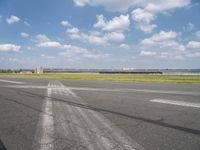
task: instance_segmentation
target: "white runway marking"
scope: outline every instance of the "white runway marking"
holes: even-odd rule
[[[104,117],[104,116],[97,112],[77,106],[72,106],[66,103],[61,102],[57,101],[52,102],[56,108],[57,112],[57,113],[54,114],[58,120],[62,121],[62,129],[59,128],[58,130],[64,130],[59,132],[63,134],[68,138],[70,138],[69,133],[70,135],[69,131],[72,131],[73,136],[74,134],[73,140],[76,140],[78,143],[83,144],[82,146],[89,150],[112,150],[110,149],[117,150],[134,150],[138,149],[143,150],[142,146],[141,146],[132,139],[124,132],[122,130],[115,126],[115,124],[110,121]],[[65,91],[63,92],[57,92],[57,94],[53,96],[64,96],[67,100],[67,97],[70,101],[72,100],[77,103],[80,104],[86,104],[84,100],[71,90],[67,87],[66,87],[59,82],[57,82],[53,83],[58,85],[57,88],[53,88],[52,91]],[[81,145],[75,145],[74,149],[79,149]],[[70,122],[73,124],[69,124],[69,120]],[[65,122],[64,120],[68,120],[68,121]]]
[[[36,132],[36,139],[38,142],[37,146],[36,147],[37,150],[53,150],[54,148],[54,123],[52,109],[52,102],[51,97],[50,99],[52,93],[52,89],[49,87],[50,83],[48,84],[49,88],[47,90],[47,97],[44,102],[43,105],[42,109],[43,113],[42,113],[38,124],[38,128]]]
[[[152,99],[154,100],[150,100],[150,102],[154,102],[159,103],[168,104],[182,106],[189,107],[200,108],[200,103],[189,102],[181,101],[170,100],[164,99]]]
[[[0,82],[12,83],[17,84],[26,84],[23,82],[14,81],[8,80],[4,80],[0,79]]]

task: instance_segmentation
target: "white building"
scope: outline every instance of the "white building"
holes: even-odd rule
[[[35,69],[35,73],[38,74],[43,74],[43,68],[42,67],[38,67]]]
[[[123,71],[129,71],[136,70],[136,68],[122,68]]]

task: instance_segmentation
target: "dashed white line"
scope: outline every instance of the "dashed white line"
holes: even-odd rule
[[[200,103],[191,102],[181,101],[172,100],[162,99],[153,99],[151,100],[150,101],[150,102],[154,102],[159,103],[168,104],[181,106],[190,107],[196,108],[200,108]]]

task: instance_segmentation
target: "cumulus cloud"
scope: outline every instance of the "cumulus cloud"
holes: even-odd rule
[[[29,34],[27,33],[22,32],[20,35],[21,35],[21,37],[25,38],[29,37]]]
[[[192,52],[187,49],[189,46],[186,46],[185,44],[178,42],[177,38],[179,34],[173,31],[161,31],[158,33],[156,33],[150,37],[145,39],[141,41],[140,46],[140,51],[141,49],[140,55],[143,56],[152,56],[161,58],[176,59],[182,59],[186,57]],[[156,52],[154,53],[148,53],[149,51],[152,52]],[[187,44],[189,45],[189,43]]]
[[[61,52],[58,54],[67,58],[78,57],[80,56],[84,58],[91,58],[96,59],[108,57],[110,55],[106,54],[97,53],[87,50],[89,49],[78,47],[79,46],[67,45],[63,45],[63,49],[66,51],[62,52]]]
[[[198,49],[196,48],[200,49],[200,42],[196,41],[189,41],[187,45],[187,47],[193,49]]]
[[[85,6],[89,1],[90,0],[74,0],[75,5],[81,7]]]
[[[20,21],[20,18],[16,16],[12,15],[10,17],[6,19],[6,22],[9,24],[14,24]]]
[[[106,10],[110,11],[127,12],[128,10],[128,9],[137,7],[146,8],[149,10],[154,11],[165,11],[171,9],[182,7],[186,6],[190,4],[191,0],[167,0],[163,1],[153,0],[116,0],[73,0],[76,5],[82,7],[86,5],[95,6],[101,6],[105,8]]]
[[[103,15],[98,15],[97,18],[97,23],[94,24],[95,29],[96,28],[100,28],[105,31],[121,31],[128,30],[128,29],[130,25],[129,15],[120,15],[119,17],[115,17],[108,21],[106,21]]]
[[[199,38],[200,38],[200,31],[197,31],[195,34],[196,37]]]
[[[56,48],[60,50],[62,50],[62,52],[59,52],[59,55],[69,58],[75,57],[92,58],[96,59],[100,58],[104,58],[109,56],[108,54],[104,54],[94,51],[89,50],[85,48],[80,47],[72,45],[64,44],[62,44],[56,41],[54,41],[50,39],[45,35],[40,34],[36,36],[37,45],[38,47],[49,48]],[[43,57],[48,58],[52,58],[44,54],[40,56]]]
[[[124,34],[121,32],[113,32],[109,33],[106,33],[104,37],[107,41],[112,41],[119,42],[124,40],[125,38]]]
[[[145,39],[141,41],[140,46],[140,56],[151,56],[161,58],[171,59],[175,59],[179,60],[190,57],[190,58],[195,57],[199,57],[200,55],[200,42],[198,41],[189,41],[186,43],[181,42],[177,40],[178,35],[179,34],[173,31],[161,31],[158,33],[156,33],[150,37]],[[156,53],[151,53],[151,52],[155,52]]]
[[[67,29],[67,33],[72,34],[78,34],[79,30],[78,28],[72,27],[74,28]]]
[[[176,38],[178,35],[176,32],[172,31],[165,31],[161,30],[160,32],[155,34],[149,38],[147,38],[143,40],[142,39],[141,45],[146,46],[155,45],[153,44],[158,44],[158,42],[164,42],[165,45],[166,41],[172,40]]]
[[[139,55],[142,56],[155,56],[157,53],[153,51],[146,51],[142,50]]]
[[[153,0],[155,1],[149,1],[143,4],[145,5],[141,6],[143,8],[136,8],[136,9],[132,11],[132,18],[136,23],[136,27],[143,31],[143,32],[147,33],[151,33],[157,26],[156,24],[152,24],[152,21],[154,21],[158,13],[162,13],[167,11],[170,10],[177,8],[186,6],[190,4],[190,0],[177,0],[173,1],[169,0],[163,1],[158,1],[160,2]],[[189,23],[185,28],[188,30],[192,30],[194,27],[195,26],[191,23]]]
[[[108,21],[105,19],[103,15],[98,15],[97,18],[97,22],[93,25],[94,29],[90,30],[92,31],[84,32],[80,31],[78,28],[74,27],[68,28],[67,31],[66,31],[69,37],[74,40],[79,40],[83,42],[98,45],[108,45],[112,42],[120,42],[126,39],[125,38],[124,32],[129,29],[130,24],[129,15],[121,15],[117,17],[115,17]],[[100,29],[101,31],[98,30]]]
[[[38,47],[53,48],[60,48],[61,46],[62,45],[58,42],[50,40],[46,35],[45,35],[40,34],[36,36],[37,42],[38,42],[37,45]]]
[[[37,45],[39,47],[53,48],[59,48],[61,46],[59,42],[53,41],[49,41],[47,42],[42,42]]]
[[[61,25],[64,26],[69,26],[70,25],[68,21],[67,20],[63,20],[62,22],[61,20]]]
[[[176,32],[172,31],[167,31],[169,32],[164,31],[160,31],[158,34],[154,34],[151,38],[152,40],[157,42],[161,41],[170,40],[176,38],[178,34]]]
[[[151,47],[156,47],[156,49],[167,49],[180,50],[184,51],[185,50],[185,46],[181,44],[180,44],[176,41],[175,40],[177,37],[178,35],[179,34],[173,31],[160,31],[160,32],[153,35],[149,38],[147,38],[141,41],[141,49],[145,49]]]
[[[21,46],[13,44],[0,44],[0,52],[6,52],[11,51],[18,52],[21,48]]]
[[[124,40],[125,38],[125,37],[122,31],[116,31],[103,33],[96,31],[90,31],[87,33],[82,32],[77,28],[74,27],[72,28],[67,29],[67,33],[70,38],[75,40],[79,40],[83,42],[92,44],[97,45],[106,45],[110,43],[108,42],[119,42]]]
[[[188,6],[191,2],[191,0],[159,0],[161,1],[155,0],[107,0],[74,0],[74,2],[77,6],[81,6],[82,7],[86,5],[95,6],[100,6],[104,8],[109,11],[126,12],[131,9],[133,10],[132,13],[132,18],[136,23],[137,28],[138,28],[143,31],[143,32],[148,33],[152,32],[157,26],[157,25],[152,23],[152,21],[154,21],[156,17],[159,13],[164,13],[174,9],[183,7]],[[103,16],[99,16],[99,21],[97,25],[104,25],[104,20]]]
[[[120,48],[125,49],[130,49],[130,46],[126,44],[122,43],[121,45],[120,43]]]
[[[41,54],[41,57],[49,59],[53,59],[57,57],[54,56],[47,55],[45,54]]]
[[[151,24],[151,20],[152,22],[155,18],[155,17],[154,13],[146,11],[146,10],[139,8],[138,8],[132,11],[132,19],[137,22],[137,28],[138,28],[144,32],[146,33],[150,33],[158,26],[155,24]]]
[[[185,26],[184,25],[183,30],[189,32],[193,30],[195,26],[194,25],[194,24],[190,22]]]

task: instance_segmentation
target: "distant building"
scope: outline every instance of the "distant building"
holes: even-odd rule
[[[30,71],[22,71],[18,73],[22,74],[32,74],[32,72]]]
[[[38,74],[43,74],[43,68],[42,67],[38,67],[35,69],[35,73]]]
[[[136,70],[136,68],[122,68],[123,71],[127,71]]]

